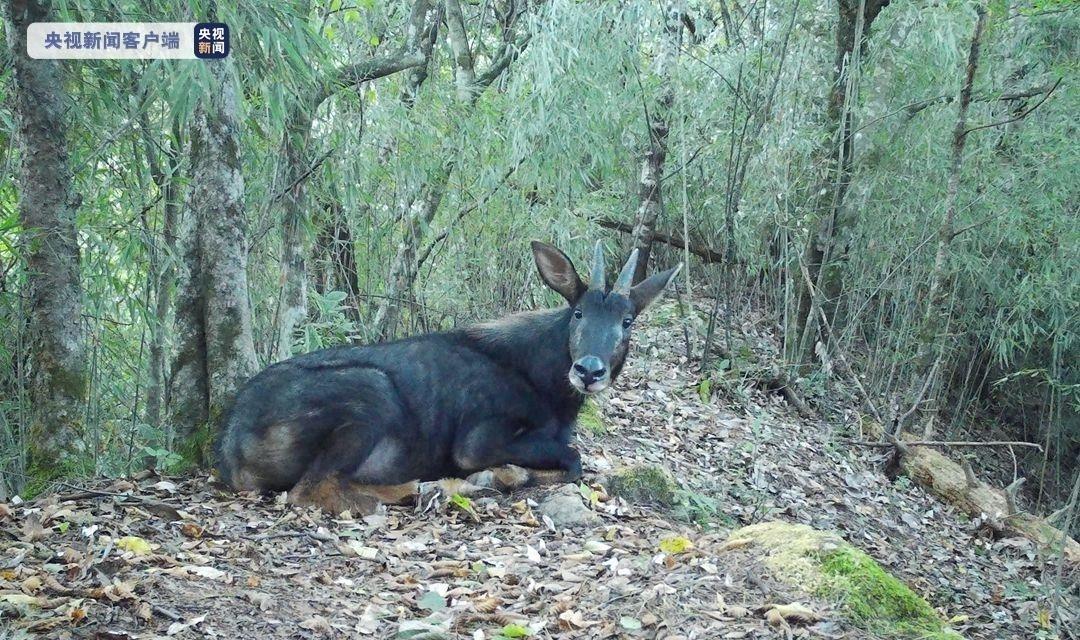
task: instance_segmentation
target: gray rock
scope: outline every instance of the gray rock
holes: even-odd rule
[[[566,485],[547,497],[539,504],[538,509],[541,514],[548,517],[557,528],[581,526],[593,524],[599,521],[599,515],[584,503],[580,494],[574,485]]]

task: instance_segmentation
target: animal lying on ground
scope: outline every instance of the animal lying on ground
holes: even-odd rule
[[[227,415],[218,445],[219,470],[222,480],[237,490],[288,491],[292,501],[317,504],[335,513],[371,500],[381,486],[467,475],[501,465],[558,471],[566,482],[582,476],[581,456],[570,444],[575,421],[586,396],[605,390],[621,371],[627,355],[633,321],[673,280],[681,265],[631,285],[638,252],[633,252],[612,288],[606,288],[603,248],[597,243],[588,287],[570,260],[559,248],[533,241],[532,250],[542,280],[570,303],[560,308],[514,314],[492,322],[380,344],[332,348],[294,357],[266,368],[244,385]]]

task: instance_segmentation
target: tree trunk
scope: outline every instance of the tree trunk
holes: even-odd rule
[[[202,283],[198,222],[194,209],[187,208],[177,221],[177,247],[179,259],[174,327],[175,351],[165,395],[165,400],[169,430],[167,443],[171,450],[178,439],[184,442],[209,421],[205,334],[203,323],[205,301]]]
[[[19,217],[22,230],[21,244],[26,258],[26,298],[29,309],[25,340],[29,358],[29,402],[30,410],[28,468],[31,473],[58,473],[78,450],[87,390],[85,337],[81,317],[80,255],[76,231],[76,213],[81,200],[74,192],[66,138],[67,125],[63,116],[68,108],[62,93],[61,62],[29,59],[26,52],[26,29],[30,23],[52,20],[48,3],[37,0],[6,2],[6,32],[14,75],[14,112],[18,119],[18,137],[21,143],[21,165],[19,173]]]
[[[663,167],[667,153],[668,115],[674,100],[671,76],[679,53],[682,28],[682,3],[677,1],[664,6],[663,26],[664,36],[660,51],[655,62],[655,72],[661,83],[660,94],[653,103],[652,109],[646,109],[646,116],[649,141],[642,161],[638,187],[639,203],[632,235],[633,246],[639,251],[633,280],[636,284],[646,276],[657,221],[663,209],[662,186]]]
[[[307,220],[307,198],[305,173],[309,170],[307,149],[310,139],[314,108],[305,104],[296,107],[289,118],[284,135],[283,153],[285,160],[283,180],[286,189],[282,197],[282,241],[280,265],[281,273],[281,286],[275,322],[277,338],[273,346],[271,361],[278,361],[291,357],[295,331],[307,316],[307,277],[305,228]]]
[[[957,202],[963,159],[963,153],[967,137],[967,117],[972,98],[973,84],[979,61],[982,34],[985,27],[986,11],[984,6],[976,5],[977,18],[971,41],[965,76],[960,92],[957,117],[952,134],[951,149],[951,163],[946,190],[943,214],[938,226],[936,252],[927,298],[927,304],[918,336],[920,346],[915,360],[910,397],[910,409],[915,410],[923,403],[924,390],[928,388],[929,378],[941,359],[943,346],[943,331],[950,312],[946,297],[946,280],[950,277],[949,258],[949,247],[954,235]],[[898,432],[905,427],[902,419],[896,421],[892,432]],[[903,415],[910,416],[916,412],[910,410]]]
[[[373,323],[377,339],[384,340],[393,337],[397,330],[404,304],[408,302],[418,273],[417,266],[417,250],[423,235],[423,229],[430,226],[436,215],[454,164],[451,160],[434,176],[430,177],[429,182],[411,202],[405,215],[406,229],[398,248],[390,272],[387,289],[376,311]]]
[[[332,263],[333,278],[339,289],[344,291],[347,295],[346,313],[355,326],[359,327],[361,320],[359,310],[359,298],[360,288],[354,241],[351,232],[348,221],[342,214],[340,203],[334,202],[328,206],[330,216],[331,238],[329,257]]]
[[[183,447],[195,463],[207,462],[207,427],[217,421],[239,387],[257,368],[248,301],[246,227],[237,97],[231,74],[231,60],[209,62],[212,81],[204,101],[197,107],[192,128],[190,153],[191,171],[189,209],[183,225],[185,272],[178,297],[177,324],[178,353],[170,379],[170,420],[183,441]]]
[[[818,213],[817,229],[808,240],[803,259],[821,299],[815,301],[806,287],[800,289],[795,326],[792,338],[797,341],[796,353],[802,362],[808,362],[813,349],[811,334],[815,325],[813,308],[815,304],[832,304],[840,289],[839,273],[827,268],[834,239],[843,225],[842,208],[853,170],[852,105],[848,104],[848,79],[853,70],[852,61],[858,45],[860,49],[866,45],[872,23],[890,0],[838,0],[838,18],[835,34],[836,41],[832,83],[826,107],[826,132],[816,156],[824,168],[823,180],[813,195],[811,208]]]
[[[154,318],[150,327],[148,378],[144,419],[147,424],[157,427],[161,420],[161,412],[164,401],[164,382],[166,378],[165,329],[171,308],[173,269],[171,265],[171,259],[176,247],[177,222],[180,211],[178,176],[182,143],[182,134],[178,120],[174,121],[171,140],[166,151],[167,170],[163,168],[144,116],[141,124],[146,156],[151,169],[152,178],[164,202],[162,227],[160,237],[153,245],[151,256],[152,289],[154,293]]]
[[[317,258],[313,271],[313,280],[316,292],[323,295],[334,290],[346,293],[345,312],[355,328],[360,326],[362,319],[359,313],[359,297],[360,289],[355,248],[355,244],[348,221],[343,215],[340,202],[333,198],[323,205],[326,217],[321,222],[315,245],[314,254]]]

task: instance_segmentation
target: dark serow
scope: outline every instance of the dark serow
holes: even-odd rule
[[[576,480],[582,473],[580,454],[569,445],[576,418],[586,396],[606,389],[624,366],[634,318],[662,292],[680,268],[669,269],[631,287],[636,254],[632,254],[611,290],[606,289],[602,246],[597,244],[588,288],[567,256],[556,247],[533,241],[532,250],[543,281],[570,303],[562,308],[521,313],[462,329],[369,346],[333,348],[305,354],[270,366],[245,384],[227,415],[218,448],[221,479],[238,490],[290,490],[291,496],[336,510],[349,507],[342,497],[359,487],[456,477],[506,463],[534,469],[559,470],[567,480]]]

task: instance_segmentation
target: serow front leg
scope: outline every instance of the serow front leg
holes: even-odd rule
[[[482,426],[475,429],[460,442],[455,444],[454,457],[456,463],[464,472],[469,472],[507,465],[515,465],[529,470],[529,477],[523,485],[562,483],[577,481],[582,475],[581,457],[577,450],[565,443],[558,440],[555,435],[541,432],[527,432],[509,439],[504,436],[508,431],[504,428],[486,428]]]

